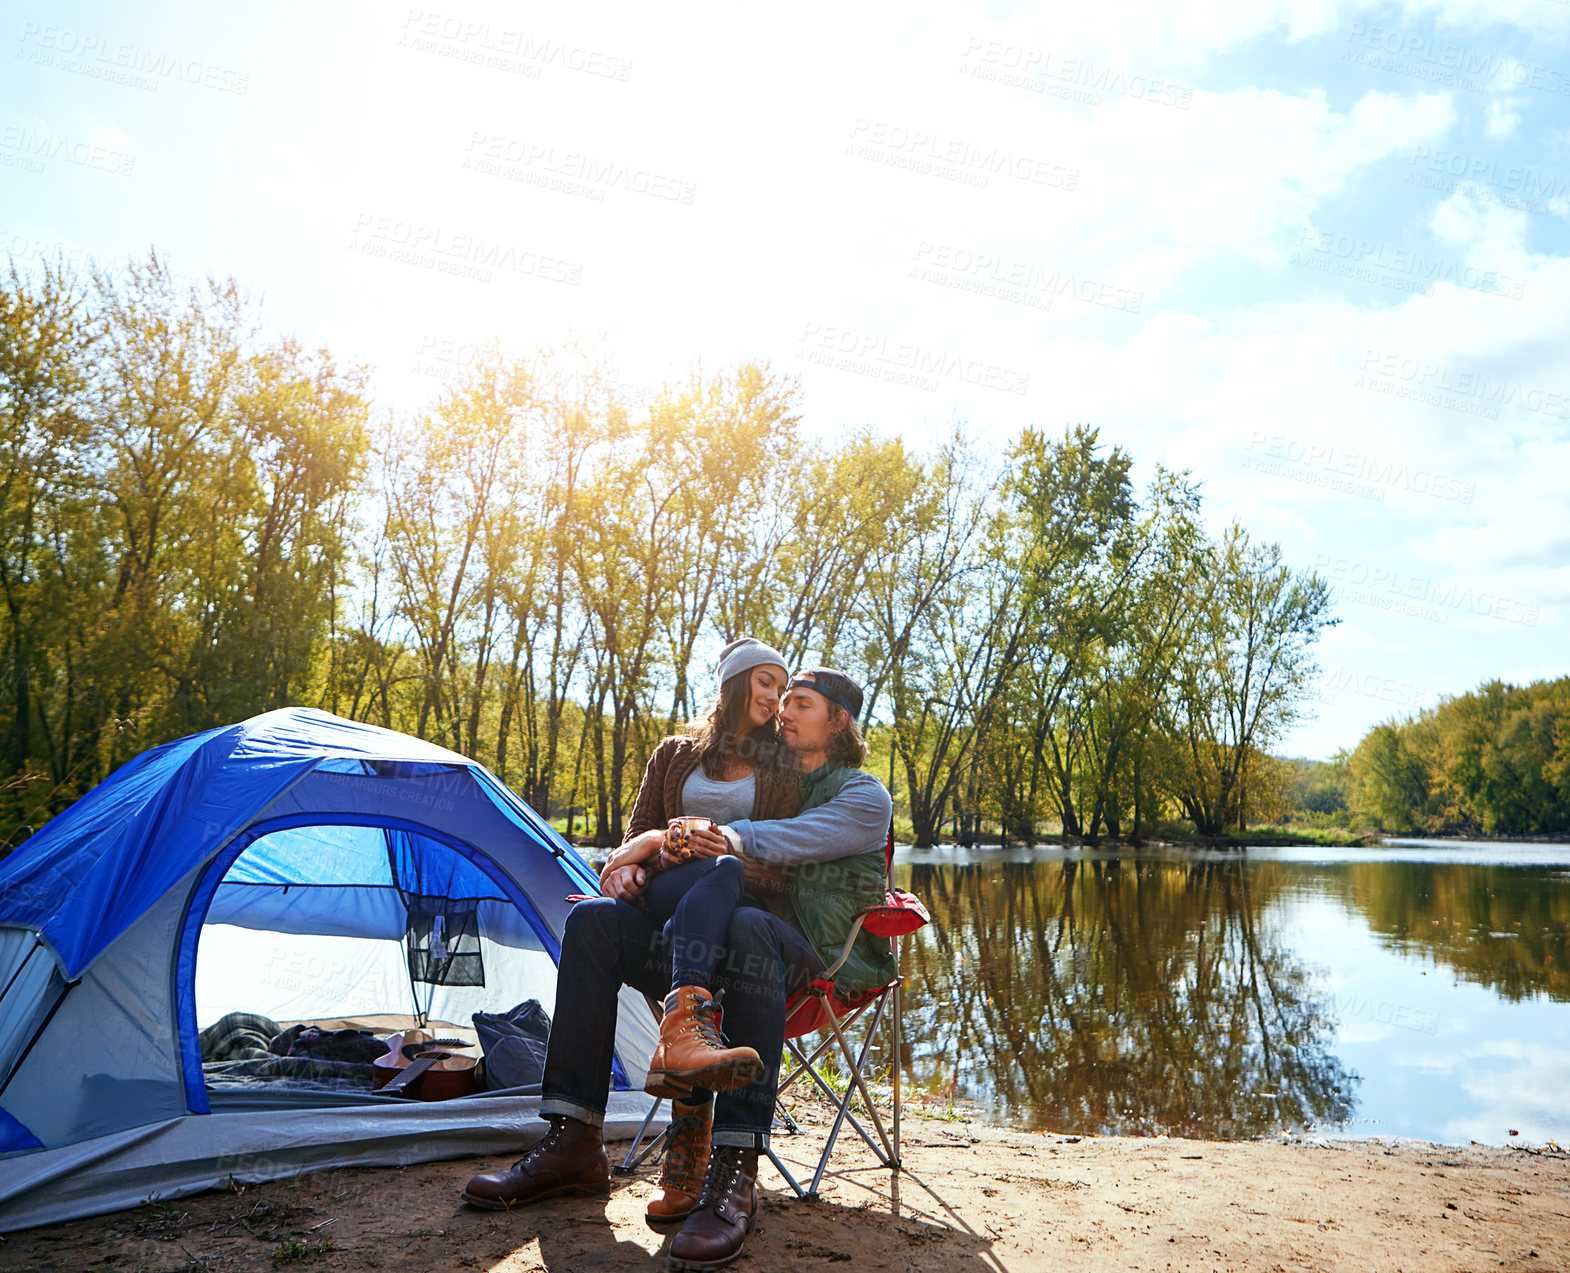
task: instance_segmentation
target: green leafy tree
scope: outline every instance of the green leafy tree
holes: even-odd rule
[[[1315,573],[1295,573],[1283,562],[1278,544],[1254,545],[1245,531],[1234,523],[1220,543],[1206,549],[1194,579],[1203,590],[1190,640],[1179,661],[1169,702],[1171,733],[1181,741],[1185,763],[1172,792],[1201,835],[1217,835],[1243,817],[1246,767],[1297,719],[1316,670],[1311,649],[1321,629],[1337,622],[1330,614],[1330,589]]]
[[[87,462],[94,398],[93,362],[98,333],[87,312],[88,290],[63,267],[44,264],[30,277],[13,261],[0,293],[0,631],[5,694],[0,700],[6,786],[0,793],[7,831],[26,827],[55,800],[75,794],[98,777],[97,728],[100,723],[85,662],[93,628],[89,606],[106,568],[101,552],[93,550],[101,531]]]

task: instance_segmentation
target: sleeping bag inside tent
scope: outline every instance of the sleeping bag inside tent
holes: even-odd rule
[[[525,1004],[538,1036],[553,1000],[569,894],[598,892],[597,874],[537,815],[481,765],[439,746],[309,709],[285,709],[165,745],[136,758],[37,832],[0,865],[0,1231],[220,1185],[333,1165],[401,1163],[520,1148],[539,1130],[537,1074],[493,1064],[491,1087],[457,1099],[421,1101],[376,1090],[400,1065],[386,1039],[409,1026],[448,1040],[455,1058],[484,1057],[474,1014],[508,1014]],[[631,1133],[650,1103],[639,1089],[658,1034],[642,996],[622,990],[606,1134]],[[494,1078],[506,1071],[522,1081],[497,1089]]]

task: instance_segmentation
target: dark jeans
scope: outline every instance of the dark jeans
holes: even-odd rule
[[[567,919],[558,977],[556,1004],[543,1079],[541,1114],[565,1114],[593,1125],[602,1125],[608,1097],[619,988],[625,983],[653,997],[662,997],[671,983],[672,949],[679,940],[639,908],[613,898],[578,902]],[[713,1143],[763,1147],[772,1122],[788,997],[825,968],[817,952],[796,928],[763,910],[744,905],[732,911],[714,977],[716,990],[723,991],[723,1032],[733,1045],[754,1047],[765,1065],[764,1075],[748,1087],[716,1096]]]
[[[697,859],[652,875],[640,896],[646,912],[656,925],[664,926],[670,920],[670,932],[681,936],[672,942],[671,991],[686,986],[698,986],[712,990],[714,974],[725,951],[730,917],[742,901],[745,881],[743,861],[734,855]]]

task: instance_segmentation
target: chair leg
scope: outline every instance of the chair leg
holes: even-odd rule
[[[892,993],[892,1005],[890,1021],[891,1038],[892,1136],[894,1151],[892,1169],[897,1172],[901,1169],[900,1139],[902,1092],[901,1078],[902,1054],[901,979],[897,978]],[[898,938],[893,940],[897,970],[898,964]]]
[[[776,1122],[780,1123],[789,1134],[794,1136],[800,1134],[800,1128],[793,1116],[785,1108],[777,1093],[776,1096],[774,1117]]]
[[[764,1152],[777,1170],[784,1178],[790,1186],[798,1198],[810,1201],[817,1201],[817,1194],[805,1191],[777,1155],[771,1145],[765,1147]]]
[[[814,1053],[812,1058],[802,1058],[801,1054],[792,1041],[786,1041],[796,1057],[804,1063],[797,1068],[796,1074],[804,1072],[812,1079],[829,1103],[838,1109],[842,1100],[842,1095],[834,1091],[810,1063],[834,1042],[831,1034],[823,1046]],[[847,1110],[845,1116],[851,1125],[861,1136],[875,1154],[879,1153],[879,1147],[857,1118]]]
[[[616,1175],[626,1175],[632,1173],[660,1148],[669,1135],[669,1125],[657,1135],[639,1153],[639,1144],[662,1104],[662,1098],[657,1098],[639,1128],[637,1133],[622,1162],[612,1169]]]
[[[811,1182],[804,1190],[770,1148],[765,1151],[800,1199],[815,1200],[839,1134],[848,1120],[883,1166],[897,1173],[902,1167],[900,1148],[902,1091],[901,1056],[901,979],[897,975],[888,993],[860,1006],[841,1020],[827,1001],[823,1004],[828,1023],[828,1036],[807,1056],[793,1038],[785,1042],[796,1065],[776,1089],[781,1093],[805,1074],[835,1106],[837,1111]],[[886,1129],[864,1076],[865,1065],[885,1011],[890,1008],[892,1114],[890,1128]],[[843,1094],[835,1093],[815,1067],[820,1058],[837,1045],[849,1069],[849,1079]],[[845,1031],[870,1009],[872,1014],[859,1052],[852,1048]],[[877,1137],[876,1141],[848,1107],[856,1094],[860,1095]],[[893,948],[898,961],[898,943]]]
[[[832,1009],[828,1009],[830,1025],[850,1068],[853,1088],[860,1093],[867,1111],[883,1145],[883,1152],[879,1153],[877,1148],[863,1130],[862,1134],[884,1166],[893,1167],[896,1159],[870,1093],[861,1072],[875,1036],[887,998],[880,999],[859,1055],[853,1054]],[[842,1124],[848,1113],[848,1107],[852,1094],[851,1088],[847,1087],[827,1142],[809,1189],[809,1194],[816,1194]]]
[[[787,1040],[786,1043],[793,1056],[799,1063],[784,1080],[778,1084],[777,1093],[782,1093],[804,1073],[809,1071],[819,1058],[833,1046],[834,1041],[831,1033],[817,1046],[809,1057],[804,1057],[794,1040]],[[831,1099],[838,1098],[831,1095]]]

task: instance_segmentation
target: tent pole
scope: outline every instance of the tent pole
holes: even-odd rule
[[[36,1044],[52,1021],[68,992],[80,984],[80,979],[63,983],[61,990],[26,1046],[19,1054],[8,1072],[0,1083],[0,1096],[8,1088],[9,1084],[22,1067]]]

